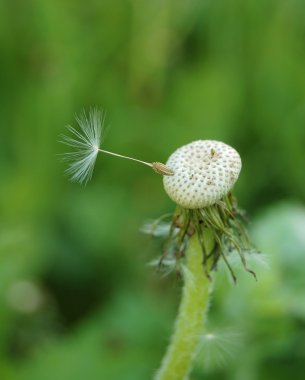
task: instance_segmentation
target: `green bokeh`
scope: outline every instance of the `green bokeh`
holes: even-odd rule
[[[242,155],[243,169],[235,191],[242,207],[248,210],[253,221],[253,238],[260,249],[270,255],[270,269],[257,268],[258,284],[240,270],[238,286],[230,286],[224,271],[220,267],[210,319],[212,330],[223,331],[222,347],[210,349],[210,366],[199,360],[191,380],[212,379],[248,380],[303,378],[305,367],[305,306],[304,294],[305,262],[304,222],[305,182],[304,168],[305,158],[305,3],[301,0],[175,0],[90,0],[86,1],[50,0],[0,1],[0,380],[43,380],[80,379],[139,380],[150,379],[159,364],[171,331],[179,296],[179,282],[173,277],[160,280],[146,264],[160,253],[160,245],[141,235],[139,229],[143,222],[174,210],[174,205],[163,191],[161,178],[142,165],[108,156],[99,156],[93,179],[85,188],[71,183],[64,176],[65,165],[57,157],[66,150],[58,141],[67,124],[74,124],[74,114],[95,105],[107,111],[106,123],[110,126],[104,145],[105,149],[150,161],[165,161],[174,149],[195,139],[219,139],[235,147]]]

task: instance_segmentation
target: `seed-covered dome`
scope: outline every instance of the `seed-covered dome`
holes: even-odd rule
[[[166,192],[173,201],[184,208],[195,209],[205,207],[213,204],[219,200],[229,192],[238,178],[241,168],[241,160],[237,151],[233,148],[223,142],[210,140],[197,140],[178,149],[169,157],[166,166],[174,172],[173,176],[163,176],[164,187]]]

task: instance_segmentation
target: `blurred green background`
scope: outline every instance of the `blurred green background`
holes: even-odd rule
[[[140,233],[139,229],[143,222],[174,210],[174,205],[163,191],[161,178],[143,166],[108,156],[99,156],[93,179],[86,187],[70,183],[64,176],[65,165],[58,160],[57,154],[66,150],[57,140],[67,124],[75,125],[74,114],[91,105],[107,110],[106,122],[110,128],[103,148],[149,161],[164,161],[177,147],[196,139],[219,139],[235,147],[243,158],[243,169],[235,191],[241,207],[248,210],[252,221],[250,228],[253,241],[268,257],[269,265],[263,259],[249,264],[257,270],[258,283],[240,269],[237,286],[232,286],[221,265],[217,275],[206,340],[190,380],[227,379],[242,380],[303,378],[305,370],[305,58],[305,4],[303,0],[157,0],[153,1],[137,0],[43,0],[0,0],[0,347],[0,380],[76,380],[80,379],[139,380],[150,379],[159,364],[171,332],[179,300],[180,284],[175,277],[161,278],[145,265],[160,253],[161,244]]]

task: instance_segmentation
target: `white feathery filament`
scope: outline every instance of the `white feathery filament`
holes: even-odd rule
[[[72,181],[78,182],[86,184],[91,179],[97,155],[100,152],[138,162],[151,167],[159,174],[168,175],[172,175],[172,171],[163,164],[156,162],[150,163],[134,158],[111,152],[100,148],[104,135],[104,114],[96,108],[92,108],[89,112],[89,118],[84,111],[81,115],[76,117],[76,120],[80,129],[78,130],[70,126],[67,127],[72,136],[61,135],[61,142],[73,148],[73,151],[64,154],[62,158],[70,163],[65,173],[70,177]]]

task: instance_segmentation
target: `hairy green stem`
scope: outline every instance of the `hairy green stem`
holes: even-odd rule
[[[175,325],[175,329],[171,341],[161,365],[154,379],[157,380],[186,380],[191,369],[193,360],[197,353],[199,341],[203,331],[205,316],[209,303],[209,294],[212,286],[211,281],[207,277],[204,271],[202,263],[203,258],[202,253],[202,246],[196,233],[190,239],[186,254],[186,267],[184,273],[184,284],[181,303]],[[207,251],[211,251],[214,242],[211,234],[206,230],[205,241],[205,246]]]

